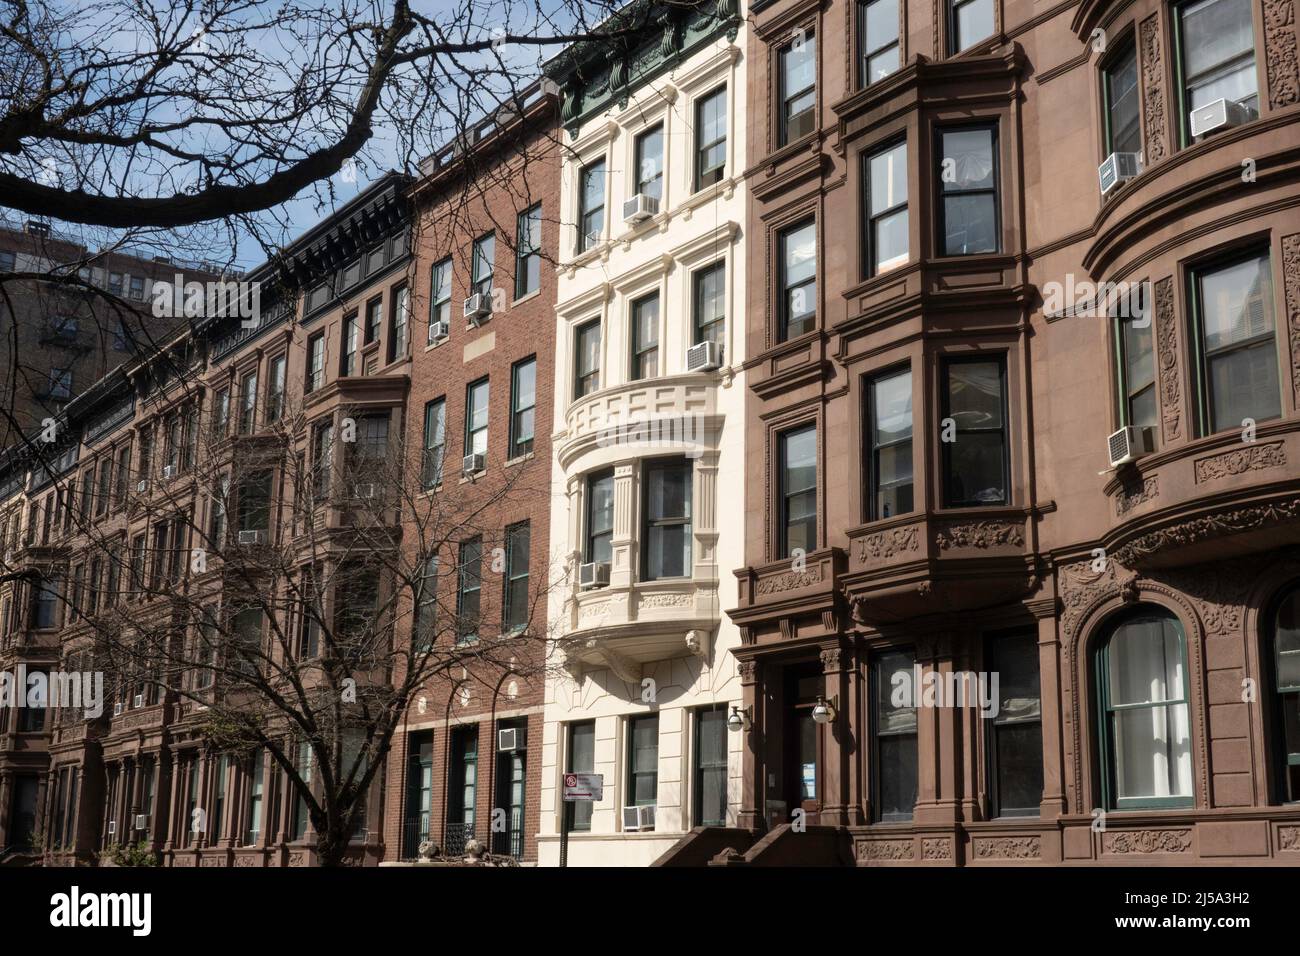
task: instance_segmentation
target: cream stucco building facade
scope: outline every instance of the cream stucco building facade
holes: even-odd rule
[[[727,716],[742,694],[732,649],[740,637],[723,610],[737,604],[735,569],[742,565],[745,258],[744,254],[745,67],[742,11],[724,1],[706,14],[656,16],[642,47],[611,59],[608,50],[573,48],[547,66],[563,93],[562,219],[558,285],[551,561],[567,568],[567,579],[549,597],[556,652],[546,694],[538,858],[544,866],[558,863],[563,814],[572,813],[568,853],[570,865],[646,865],[697,824],[734,824],[738,807],[741,735],[727,730]],[[561,776],[573,769],[603,774],[603,800],[565,811]]]

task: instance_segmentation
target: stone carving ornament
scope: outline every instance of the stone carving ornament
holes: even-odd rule
[[[1270,106],[1274,109],[1286,107],[1300,100],[1300,65],[1297,58],[1297,39],[1295,27],[1295,9],[1294,0],[1263,0],[1264,40]]]
[[[1198,483],[1269,468],[1285,466],[1288,460],[1281,441],[1268,444],[1255,444],[1199,459],[1195,463],[1195,478]]]
[[[1145,134],[1145,165],[1149,167],[1165,158],[1168,153],[1164,100],[1164,76],[1158,14],[1154,14],[1142,22],[1140,29],[1141,71],[1143,95],[1143,126]]]
[[[1283,262],[1283,274],[1287,325],[1289,332],[1289,336],[1293,387],[1297,404],[1300,405],[1300,233],[1282,238]]]
[[[1166,277],[1156,282],[1154,291],[1157,350],[1159,370],[1160,402],[1164,442],[1175,442],[1181,437],[1180,392],[1178,357],[1177,326],[1174,311],[1172,277]]]
[[[971,523],[951,525],[938,531],[936,535],[936,543],[941,550],[970,547],[985,549],[1005,545],[1024,546],[1023,528],[1020,522],[998,521],[981,521]]]

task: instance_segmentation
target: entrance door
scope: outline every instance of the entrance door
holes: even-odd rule
[[[501,729],[514,731],[513,749],[498,750],[497,777],[497,797],[496,806],[506,810],[506,829],[494,832],[492,849],[494,853],[511,855],[517,859],[523,856],[526,765],[526,742],[524,738],[526,727],[521,723],[501,724]]]
[[[812,713],[818,697],[824,690],[824,677],[818,665],[803,665],[788,669],[785,689],[786,711],[785,728],[786,802],[790,812],[801,808],[805,813],[805,823],[817,824],[821,807],[822,787],[821,727],[813,720]]]

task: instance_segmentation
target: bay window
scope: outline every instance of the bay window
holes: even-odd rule
[[[810,425],[791,430],[779,436],[779,539],[777,543],[778,557],[789,557],[797,551],[806,554],[817,548],[817,438],[815,426]]]
[[[914,686],[915,653],[910,649],[882,652],[873,663],[872,688],[873,692],[872,757],[871,767],[873,812],[877,822],[905,822],[911,820],[918,790],[917,716],[915,694],[920,690]],[[911,699],[896,697],[895,689],[903,686],[914,687]]]
[[[1181,70],[1183,137],[1185,143],[1190,140],[1190,113],[1221,98],[1241,106],[1252,119],[1258,117],[1258,91],[1254,51],[1254,32],[1251,0],[1195,0],[1178,6],[1174,18],[1177,62]]]
[[[913,489],[913,439],[912,376],[909,368],[880,375],[868,381],[867,396],[869,431],[869,449],[868,476],[870,520],[879,520],[911,512],[914,506]]]
[[[940,221],[941,255],[951,256],[998,252],[1000,248],[997,143],[996,130],[992,127],[941,130],[938,137],[938,177],[941,184]]]
[[[908,205],[907,154],[906,143],[898,143],[865,157],[866,242],[868,275],[875,275],[908,263],[910,243]]]

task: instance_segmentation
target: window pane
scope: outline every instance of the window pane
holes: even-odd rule
[[[870,162],[871,196],[871,214],[875,215],[907,202],[906,144],[901,144],[871,157]]]
[[[594,721],[570,725],[568,770],[571,772],[589,773],[594,771],[595,729]],[[586,831],[590,830],[593,805],[592,801],[576,801],[568,804],[572,830]]]
[[[1268,256],[1264,255],[1199,275],[1199,280],[1206,350],[1211,352],[1244,340],[1273,332],[1272,287]]]
[[[710,341],[721,346],[724,329],[725,311],[725,263],[720,262],[695,273],[696,292],[695,299],[695,320],[696,328],[695,343]]]
[[[912,464],[912,391],[911,374],[909,370],[872,381],[868,399],[871,410],[870,440],[873,454],[872,473],[874,500],[873,518],[884,518],[909,512],[913,509]]]
[[[1184,699],[1183,654],[1180,637],[1173,622],[1163,617],[1149,617],[1130,621],[1116,631],[1109,644],[1110,667],[1109,680],[1111,706]]]
[[[959,52],[992,35],[994,30],[994,19],[993,0],[971,0],[957,8],[955,16],[956,24],[955,50]]]
[[[974,189],[990,189],[995,187],[993,140],[991,131],[986,129],[944,131],[941,140],[941,169],[948,173],[943,178],[943,188],[946,193],[967,191]]]
[[[1203,0],[1181,7],[1181,34],[1185,81],[1190,88],[1190,108],[1194,109],[1220,98],[1236,102],[1253,99],[1257,91],[1253,54],[1254,40],[1250,0]]]
[[[1121,799],[1191,796],[1191,764],[1187,704],[1170,705],[1117,711],[1113,713],[1116,781],[1116,796]]]
[[[633,338],[634,358],[632,371],[634,379],[653,377],[658,373],[657,353],[659,318],[659,298],[656,294],[642,299],[633,304]]]
[[[1004,503],[1006,499],[1004,467],[1004,447],[1001,434],[993,433],[975,433],[959,436],[957,441],[950,444],[951,466],[950,506],[959,507]]]
[[[997,251],[996,216],[996,198],[990,194],[952,195],[944,197],[945,243],[945,255],[963,255]]]
[[[865,6],[865,49],[868,54],[897,41],[899,24],[898,0],[875,0]],[[868,83],[881,77],[874,74],[868,74]],[[895,63],[898,56],[895,52]]]
[[[1108,113],[1109,152],[1129,152],[1136,153],[1141,151],[1141,137],[1137,83],[1136,47],[1130,45],[1116,62],[1107,70],[1105,78]]]
[[[1028,810],[1038,811],[1043,793],[1043,759],[1041,723],[1032,722],[1023,724],[1006,724],[997,726],[994,731],[998,777],[998,811],[1005,816],[1009,811]]]
[[[646,581],[667,577],[684,577],[691,575],[691,491],[692,469],[686,462],[650,465],[646,470]]]
[[[1152,323],[1148,320],[1140,323],[1132,321],[1123,322],[1127,386],[1130,394],[1139,390],[1153,383],[1155,375],[1153,353]]]
[[[815,223],[810,222],[781,235],[783,302],[786,338],[797,336],[811,329],[816,310],[816,242]]]
[[[807,36],[803,40],[788,47],[781,53],[781,70],[784,126],[783,133],[783,142],[791,142],[811,132],[814,124],[815,104],[816,48],[815,37]]]
[[[659,126],[642,135],[637,141],[636,152],[636,176],[637,192],[656,198],[662,198],[663,172],[663,127]]]
[[[816,430],[810,427],[788,433],[782,437],[782,488],[784,515],[784,534],[783,551],[787,556],[797,548],[807,552],[816,548]]]
[[[1212,430],[1238,428],[1246,418],[1262,421],[1278,417],[1280,413],[1280,398],[1277,376],[1277,364],[1272,342],[1265,343],[1228,353],[1211,359],[1209,371],[1211,398]]]
[[[948,365],[948,413],[956,422],[958,429],[999,427],[1002,423],[1002,398],[1001,365],[996,362],[961,362]]]
[[[915,733],[917,725],[915,706],[908,706],[894,701],[906,701],[902,696],[895,698],[895,689],[910,687],[914,684],[914,655],[909,651],[897,651],[879,655],[876,666],[877,679],[876,698],[876,734]]]
[[[1277,673],[1277,685],[1283,688],[1300,688],[1300,589],[1295,589],[1281,604],[1277,613],[1275,638]]]

